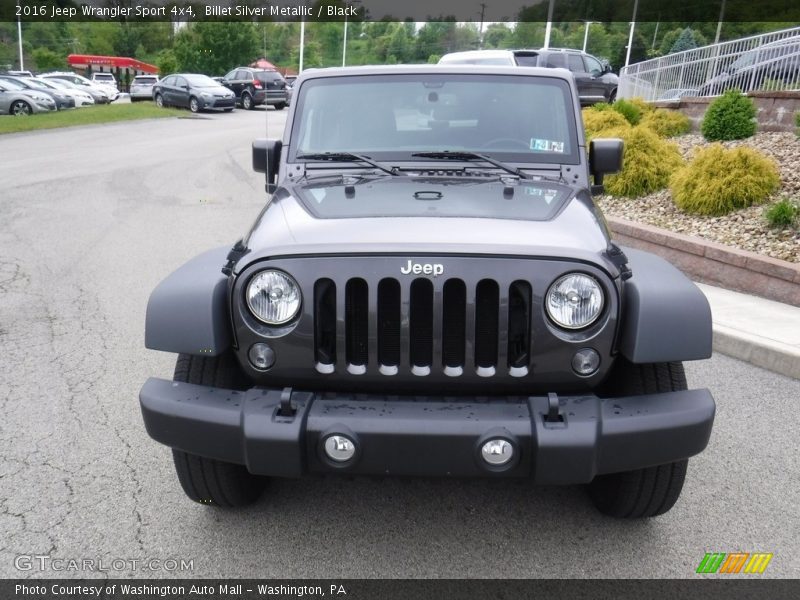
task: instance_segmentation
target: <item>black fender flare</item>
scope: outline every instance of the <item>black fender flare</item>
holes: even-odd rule
[[[145,345],[148,349],[205,356],[217,356],[229,348],[232,342],[228,302],[228,278],[220,271],[226,263],[230,247],[221,247],[206,252],[190,260],[161,281],[151,294],[147,306],[145,322]]]
[[[646,252],[629,248],[623,248],[633,275],[623,283],[623,311],[619,341],[619,352],[633,363],[648,363],[705,359],[710,357],[712,352],[712,316],[708,301],[698,287],[674,266],[662,258]]]

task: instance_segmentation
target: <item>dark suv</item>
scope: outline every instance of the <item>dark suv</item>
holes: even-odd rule
[[[573,77],[561,69],[437,65],[317,69],[300,75],[282,139],[255,141],[252,159],[271,196],[247,234],[232,246],[207,250],[170,274],[152,293],[146,311],[145,346],[178,354],[173,380],[150,378],[140,391],[140,405],[148,434],[171,449],[180,484],[191,499],[204,505],[235,506],[255,501],[268,477],[298,477],[309,474],[524,478],[547,484],[586,484],[598,509],[617,517],[649,517],[669,511],[681,492],[689,458],[703,450],[709,440],[716,406],[708,389],[689,390],[681,361],[709,358],[712,345],[711,313],[703,293],[677,269],[657,256],[616,245],[591,194],[601,192],[603,176],[621,168],[623,151],[620,139],[585,139]]]
[[[501,50],[485,50],[458,52],[444,55],[440,60],[439,64],[473,64],[496,65],[512,65],[529,67],[562,68],[568,69],[572,73],[575,80],[582,105],[589,105],[600,102],[613,102],[616,98],[619,78],[611,70],[610,64],[591,55],[578,50],[557,48],[545,49]]]
[[[260,69],[248,67],[239,67],[226,74],[221,83],[234,92],[238,103],[245,109],[249,110],[263,104],[272,105],[278,110],[284,109],[287,105],[287,96],[286,83],[282,75],[274,70]]]

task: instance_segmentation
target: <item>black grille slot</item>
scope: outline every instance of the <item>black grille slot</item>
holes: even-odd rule
[[[348,280],[345,290],[346,338],[346,359],[349,365],[367,365],[368,341],[368,288],[365,280],[359,278]]]
[[[442,319],[442,367],[463,367],[465,363],[466,321],[466,287],[463,281],[456,279],[446,281],[443,288]]]
[[[336,362],[336,285],[331,279],[319,279],[314,287],[315,327],[314,325],[315,343],[315,357],[317,364],[332,365]]]
[[[400,361],[401,311],[400,297],[401,293],[399,281],[393,279],[384,279],[379,282],[378,291],[377,323],[378,331],[378,364],[389,366],[399,366]]]
[[[517,368],[527,366],[530,360],[531,304],[531,287],[529,283],[524,281],[515,281],[510,285],[508,302],[509,306],[508,325],[508,366]]]
[[[484,279],[477,284],[475,303],[475,361],[477,366],[486,368],[496,366],[498,346],[498,322],[499,300],[499,288],[496,282],[492,280]]]
[[[416,279],[411,283],[410,294],[409,330],[410,338],[410,362],[412,366],[425,367],[430,367],[432,363],[433,319],[433,286],[431,281],[426,279]]]

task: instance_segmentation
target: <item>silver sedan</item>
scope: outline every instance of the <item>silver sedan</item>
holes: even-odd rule
[[[5,80],[0,83],[0,114],[23,115],[27,115],[40,112],[48,112],[56,109],[56,104],[52,97],[46,95],[33,90],[28,90],[12,82]]]

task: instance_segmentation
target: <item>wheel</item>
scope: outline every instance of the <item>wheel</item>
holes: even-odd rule
[[[280,111],[285,109],[287,105],[285,102],[281,102],[274,105],[274,107],[275,109]]]
[[[608,104],[613,104],[616,100],[617,95],[617,91],[615,88],[610,94],[608,102],[610,103]]]
[[[236,507],[249,505],[257,500],[262,492],[266,483],[266,478],[253,475],[242,465],[228,463],[187,453],[173,448],[173,458],[176,471],[181,486],[186,494],[191,500],[205,505],[223,507]],[[181,354],[177,360],[173,379],[177,381],[242,390],[251,386],[232,354],[227,354],[216,357],[201,357]]]
[[[189,101],[189,108],[192,113],[198,113],[200,109],[199,103],[196,97],[191,97]]]
[[[251,110],[255,108],[252,98],[248,92],[244,92],[241,99],[242,107],[246,110]]]
[[[155,103],[159,108],[163,108],[164,107],[163,96],[160,94],[156,94],[155,99]]]
[[[512,138],[496,138],[484,143],[481,147],[487,149],[502,143],[511,144],[525,150],[530,150],[530,146],[521,140]]]
[[[589,496],[598,510],[607,515],[620,518],[635,518],[652,517],[666,513],[674,506],[682,490],[689,460],[685,459],[671,463],[632,471],[597,476],[588,486]],[[644,364],[632,364],[620,356],[615,364],[609,377],[598,391],[598,395],[611,398],[626,395],[647,394],[683,390],[687,389],[687,385],[683,365],[679,362]]]
[[[24,116],[32,114],[33,110],[31,106],[26,102],[22,100],[15,100],[11,105],[10,110],[10,114],[17,116]]]

